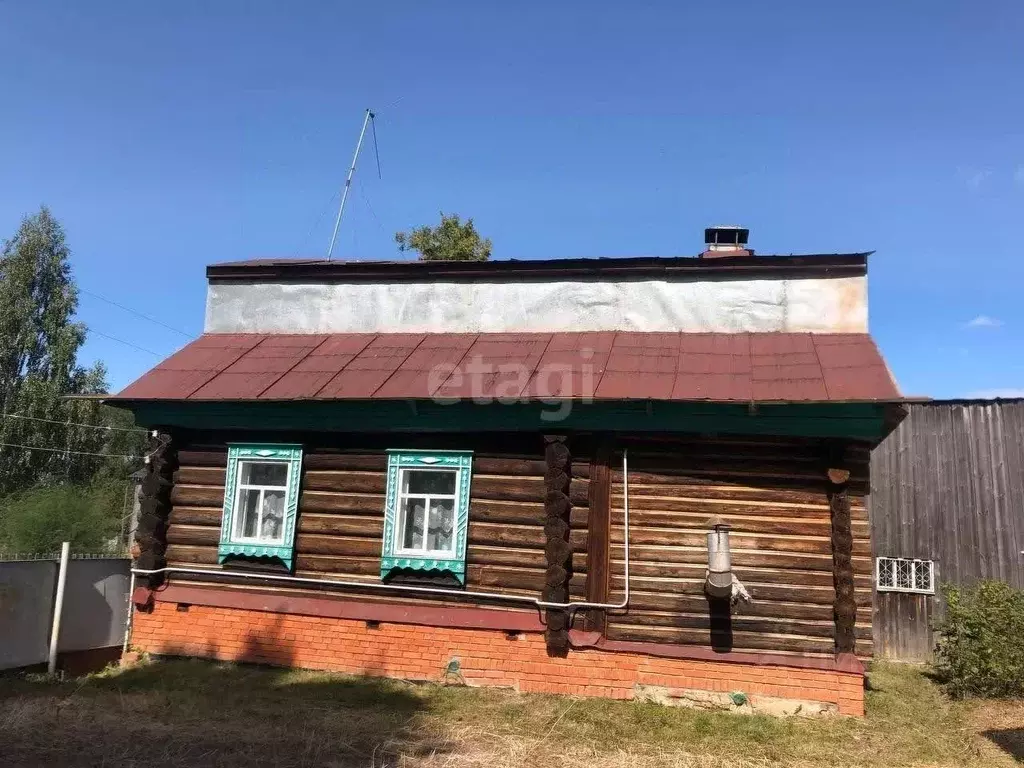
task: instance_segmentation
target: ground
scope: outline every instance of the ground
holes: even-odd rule
[[[146,664],[59,683],[10,676],[0,679],[0,762],[5,766],[116,766],[158,768],[237,766],[404,768],[548,766],[563,768],[763,768],[769,766],[1010,766],[1024,762],[1024,702],[950,702],[921,668],[876,664],[870,675],[867,718],[786,719],[673,709],[651,704],[517,694],[507,691],[424,685],[312,672],[178,660]]]

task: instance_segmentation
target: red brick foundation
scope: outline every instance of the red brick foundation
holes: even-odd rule
[[[500,630],[450,628],[298,615],[199,605],[186,606],[157,601],[150,612],[135,612],[132,647],[155,654],[196,656],[221,660],[241,661],[424,681],[442,681],[451,660],[458,659],[460,672],[447,678],[470,685],[511,687],[518,691],[632,699],[637,686],[659,686],[672,689],[693,689],[724,692],[741,690],[753,699],[762,696],[836,704],[843,715],[864,715],[863,678],[861,673],[826,669],[810,669],[672,658],[594,649],[571,650],[565,658],[549,657],[542,632],[507,633]]]

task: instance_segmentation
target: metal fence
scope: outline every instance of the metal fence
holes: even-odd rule
[[[87,554],[72,555],[68,563],[64,598],[57,649],[60,654],[119,646],[123,641],[128,607],[127,600],[131,564],[129,559]],[[8,555],[0,555],[0,670],[36,665],[47,661],[54,609],[60,555]]]

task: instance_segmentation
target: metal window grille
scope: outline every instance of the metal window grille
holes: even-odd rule
[[[878,557],[876,563],[876,586],[879,591],[889,591],[934,594],[934,561],[908,558]]]

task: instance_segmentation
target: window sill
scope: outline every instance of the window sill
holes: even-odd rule
[[[390,580],[395,576],[412,572],[422,572],[429,573],[439,576],[450,576],[461,586],[465,586],[466,582],[465,569],[465,561],[457,559],[445,559],[394,556],[381,558],[381,580]]]
[[[218,550],[218,563],[222,564],[230,557],[257,558],[274,558],[280,560],[289,573],[293,568],[293,548],[286,546],[276,546],[229,543],[220,543]]]

